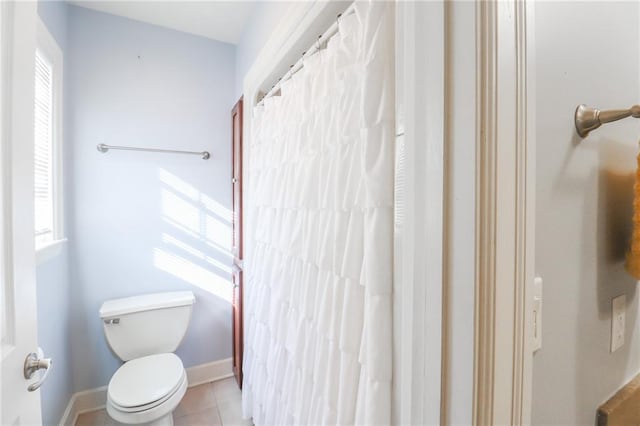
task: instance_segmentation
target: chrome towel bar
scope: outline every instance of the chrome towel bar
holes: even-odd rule
[[[596,129],[605,123],[616,121],[629,117],[640,118],[640,105],[635,105],[628,109],[624,110],[608,110],[604,111],[582,104],[577,107],[574,118],[576,131],[582,138],[586,137],[591,131]]]
[[[199,155],[202,159],[207,160],[210,158],[210,153],[207,151],[198,152],[194,151],[172,150],[167,149],[147,148],[136,147],[116,146],[109,145],[103,144],[97,144],[97,150],[103,153],[105,153],[112,149],[115,150],[128,150],[137,151],[156,152],[165,153],[180,154]]]

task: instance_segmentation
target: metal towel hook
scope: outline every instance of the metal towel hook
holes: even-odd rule
[[[577,107],[574,118],[576,131],[580,137],[585,138],[591,131],[596,129],[602,125],[602,124],[620,120],[629,117],[640,118],[640,105],[635,105],[628,109],[624,110],[608,110],[604,111],[582,104]]]

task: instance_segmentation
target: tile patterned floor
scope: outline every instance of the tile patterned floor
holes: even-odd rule
[[[225,426],[253,426],[252,422],[248,420],[243,420],[241,414],[241,393],[233,378],[226,379],[189,388],[181,402],[173,413],[175,426],[202,426],[206,425]],[[76,426],[117,426],[121,424],[110,418],[104,409],[82,414],[76,420]]]

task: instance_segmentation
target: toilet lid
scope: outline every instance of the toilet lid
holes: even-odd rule
[[[163,353],[144,357],[131,360],[122,365],[113,376],[108,386],[108,396],[112,402],[121,407],[126,408],[141,406],[149,404],[159,400],[174,392],[184,376],[184,368],[180,359],[174,353]]]

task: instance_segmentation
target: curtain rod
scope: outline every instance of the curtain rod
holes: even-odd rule
[[[280,88],[282,83],[286,81],[303,67],[303,63],[305,59],[311,56],[320,50],[321,40],[326,40],[325,43],[338,32],[339,20],[342,16],[347,16],[355,12],[355,3],[353,3],[342,13],[337,15],[336,21],[322,34],[318,36],[318,40],[308,49],[303,53],[301,58],[293,65],[291,65],[289,69],[272,87],[258,102],[256,105],[262,105],[265,99],[274,95]]]
[[[126,150],[137,151],[154,152],[169,153],[180,154],[199,155],[202,159],[207,160],[210,158],[210,153],[207,151],[199,152],[193,151],[171,150],[167,149],[149,148],[134,147],[120,146],[115,146],[103,144],[97,144],[97,150],[103,153],[107,153],[110,149],[117,150]]]

